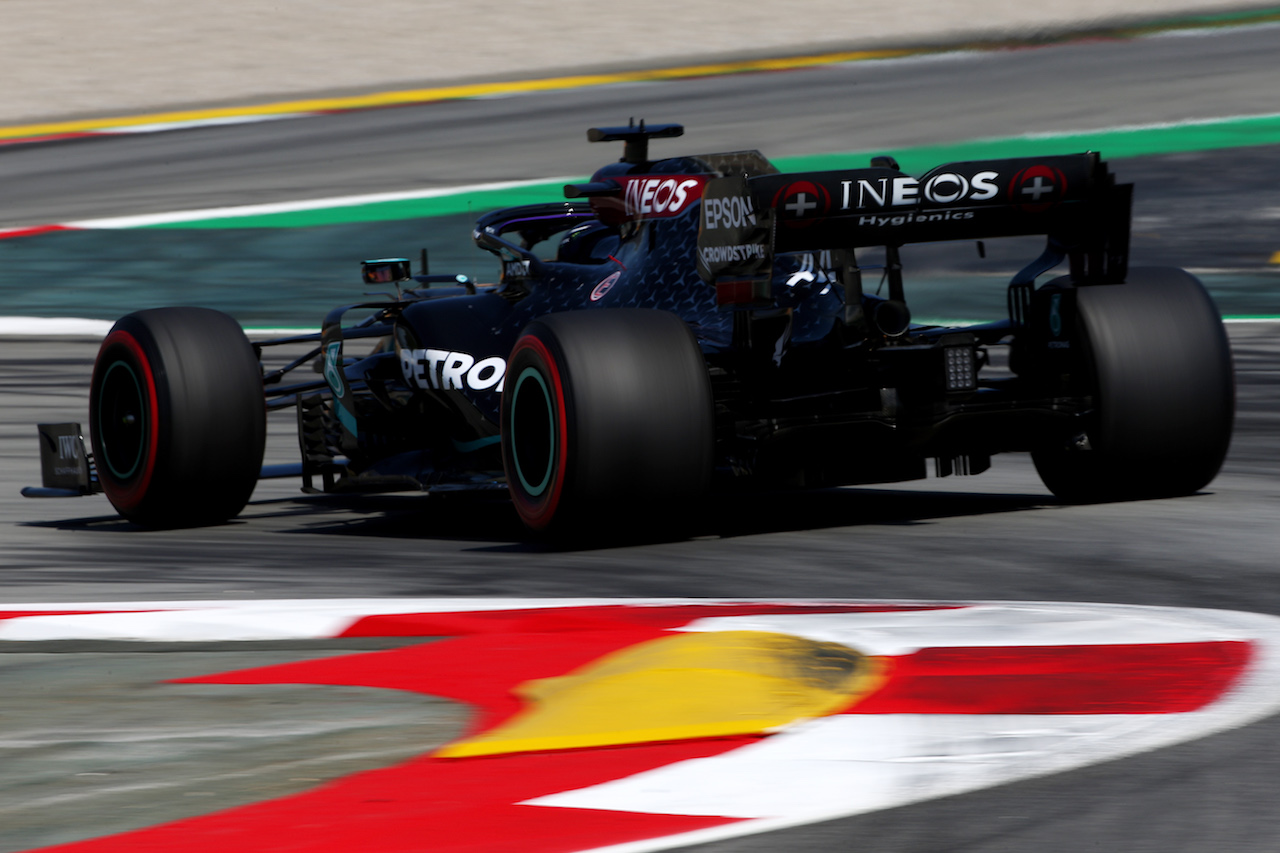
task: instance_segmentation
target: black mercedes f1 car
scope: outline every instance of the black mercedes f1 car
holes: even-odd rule
[[[298,476],[306,492],[506,490],[529,529],[570,531],[693,511],[708,491],[729,487],[825,487],[922,479],[931,459],[938,475],[981,473],[998,452],[1029,451],[1047,487],[1063,501],[1086,502],[1188,494],[1208,485],[1221,466],[1233,430],[1234,384],[1230,349],[1219,315],[1199,280],[1179,269],[1127,266],[1132,185],[1119,184],[1096,153],[945,164],[917,177],[903,173],[891,157],[877,157],[867,167],[783,175],[757,151],[650,159],[650,139],[681,136],[681,126],[641,124],[589,130],[590,142],[624,142],[623,159],[564,189],[567,200],[491,212],[477,221],[473,240],[501,260],[497,284],[413,270],[405,258],[364,261],[363,280],[395,291],[384,300],[333,309],[316,334],[250,342],[234,319],[210,309],[184,307],[140,311],[120,319],[103,342],[93,373],[89,419],[93,455],[85,454],[78,424],[41,426],[45,485],[28,494],[104,493],[126,519],[154,526],[217,523],[240,513],[261,476]],[[912,323],[900,255],[903,244],[1044,234],[1046,248],[1008,283],[1008,316],[979,325],[949,327]],[[267,414],[296,417],[300,462],[262,468]],[[263,352],[287,344],[305,351],[276,369],[263,368]],[[888,285],[883,297],[863,290],[869,272]],[[1065,262],[1067,273],[1038,284],[1039,277]]]

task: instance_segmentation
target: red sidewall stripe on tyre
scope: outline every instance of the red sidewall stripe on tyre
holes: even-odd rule
[[[513,365],[518,354],[526,349],[532,350],[536,357],[542,364],[551,381],[555,398],[553,409],[555,413],[556,425],[555,462],[548,496],[540,505],[528,500],[515,489],[511,489],[512,498],[522,519],[533,529],[544,529],[554,517],[563,492],[566,471],[567,449],[567,417],[563,385],[556,362],[542,341],[530,334],[517,341],[508,363]]]
[[[103,476],[103,472],[99,470],[99,478],[108,497],[117,508],[127,511],[137,507],[145,496],[154,473],[158,450],[159,437],[158,394],[154,375],[148,358],[139,342],[129,332],[117,329],[111,332],[103,342],[99,357],[115,345],[120,345],[131,353],[141,369],[146,387],[148,408],[147,419],[147,438],[146,459],[141,473],[132,485],[125,487],[118,487],[110,476]],[[99,411],[101,417],[101,401],[95,401]]]

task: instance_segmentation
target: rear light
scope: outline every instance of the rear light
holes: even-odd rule
[[[771,280],[765,277],[724,280],[719,280],[715,283],[717,303],[720,307],[762,305],[771,303]]]
[[[943,348],[944,356],[944,374],[946,392],[973,391],[978,387],[975,355],[973,346],[948,346]]]

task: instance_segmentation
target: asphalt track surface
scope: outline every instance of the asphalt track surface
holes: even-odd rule
[[[631,542],[605,548],[559,551],[526,537],[507,504],[395,496],[362,499],[302,498],[288,481],[265,482],[237,522],[203,530],[146,532],[118,520],[102,498],[25,502],[16,491],[38,480],[33,423],[87,418],[86,388],[95,344],[76,340],[0,342],[0,602],[405,595],[809,597],[1060,600],[1225,608],[1280,614],[1277,567],[1280,351],[1272,325],[1233,325],[1240,399],[1236,436],[1224,472],[1204,493],[1183,499],[1084,507],[1061,506],[1046,493],[1025,457],[1000,457],[982,477],[925,481],[900,487],[734,498],[708,507],[695,539]],[[430,106],[229,128],[14,149],[0,153],[0,180],[9,224],[441,184],[581,173],[581,128],[635,116],[687,122],[693,149],[751,146],[782,154],[1195,117],[1280,111],[1274,68],[1280,29],[1080,45],[897,65],[882,64]],[[1280,769],[1280,722],[1274,718],[1243,729],[1093,768],[886,812],[699,848],[704,850],[1043,851],[1258,851],[1280,847],[1273,783]],[[1220,170],[1212,192],[1257,203],[1278,172]],[[286,423],[269,443],[270,462],[292,457]],[[1164,178],[1182,180],[1176,161]]]

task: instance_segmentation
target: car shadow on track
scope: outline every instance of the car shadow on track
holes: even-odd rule
[[[1047,493],[970,493],[954,491],[843,488],[823,490],[717,494],[676,524],[627,530],[624,523],[611,530],[570,537],[545,537],[525,530],[509,501],[501,497],[431,496],[401,494],[292,497],[252,501],[238,517],[209,529],[306,536],[354,536],[371,538],[435,540],[468,543],[465,551],[533,553],[613,549],[696,539],[729,539],[755,535],[877,525],[910,526],[942,519],[1039,510],[1063,505]],[[23,527],[145,535],[151,531],[111,513],[70,519],[22,522]],[[168,528],[172,532],[191,528]]]
[[[993,494],[940,491],[900,491],[880,489],[832,489],[828,490],[716,495],[693,516],[667,528],[624,532],[610,531],[595,535],[559,539],[535,535],[523,528],[511,504],[503,500],[409,499],[402,497],[328,498],[306,501],[342,510],[343,520],[336,522],[323,520],[287,532],[298,534],[471,541],[470,552],[537,552],[593,550],[656,544],[691,539],[728,539],[752,535],[873,525],[923,525],[938,519],[1038,510],[1059,503],[1047,494]]]

